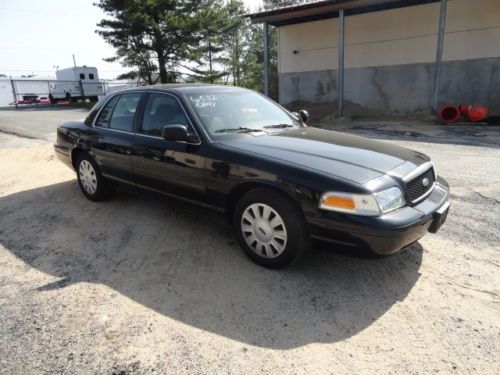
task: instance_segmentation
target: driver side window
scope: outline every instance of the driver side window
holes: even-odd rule
[[[189,122],[185,113],[178,100],[173,96],[166,94],[152,93],[149,97],[145,109],[140,133],[153,136],[161,136],[161,132],[164,126],[169,125],[182,125],[189,126]]]

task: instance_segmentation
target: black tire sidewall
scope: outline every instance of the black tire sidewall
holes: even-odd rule
[[[245,194],[236,205],[233,216],[233,226],[239,243],[246,255],[258,264],[268,268],[281,268],[295,261],[303,256],[309,246],[309,236],[303,215],[297,204],[286,198],[281,194],[269,188],[258,188]],[[285,249],[282,254],[275,258],[267,258],[260,256],[254,252],[246,242],[241,227],[241,218],[246,208],[250,205],[255,203],[262,203],[271,207],[276,210],[283,220],[287,231],[287,243]]]

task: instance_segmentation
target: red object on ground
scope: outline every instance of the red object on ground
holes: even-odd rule
[[[438,115],[440,120],[445,123],[452,123],[458,121],[460,117],[461,117],[460,112],[458,107],[453,105],[444,105],[440,110]]]
[[[465,104],[460,104],[459,106],[459,110],[460,114],[464,115],[464,116],[468,115],[468,109],[469,105]]]
[[[470,120],[474,122],[476,122],[484,120],[487,116],[489,110],[488,106],[470,105],[468,107],[467,115]]]

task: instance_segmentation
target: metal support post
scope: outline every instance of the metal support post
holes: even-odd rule
[[[269,97],[269,27],[267,22],[263,22],[264,42],[264,94]]]
[[[432,106],[434,113],[437,113],[439,104],[439,94],[441,74],[442,59],[443,53],[445,32],[446,20],[447,0],[441,0],[438,35],[438,39],[436,56],[434,78],[434,92]]]
[[[14,83],[11,76],[10,77],[10,81],[12,89],[12,92],[14,100],[15,108],[18,109],[17,96]]]
[[[338,26],[338,36],[339,40],[338,55],[338,75],[337,79],[338,97],[338,111],[337,115],[340,117],[343,117],[344,107],[344,48],[344,34],[345,26],[344,9],[339,9]]]

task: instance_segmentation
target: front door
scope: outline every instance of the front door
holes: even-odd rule
[[[142,118],[134,137],[132,155],[132,167],[136,183],[140,186],[164,193],[202,202],[205,200],[205,192],[204,169],[205,157],[200,154],[201,146],[166,140],[161,137],[161,131],[164,126],[178,124],[187,126],[190,131],[195,132],[193,127],[179,100],[174,95],[163,93],[150,93],[145,104]]]
[[[133,182],[131,163],[131,159],[133,135],[133,130],[136,112],[142,93],[137,92],[133,93],[126,93],[114,96],[105,105],[99,114],[95,122],[90,139],[91,145],[91,152],[95,158],[104,176],[110,178],[131,183]]]

